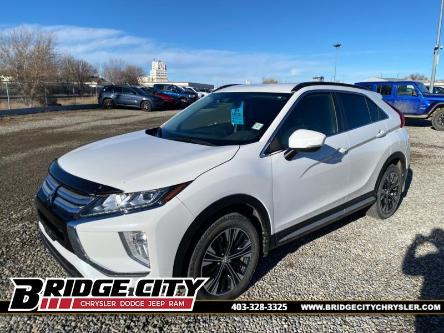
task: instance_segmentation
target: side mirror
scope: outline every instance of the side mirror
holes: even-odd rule
[[[298,152],[311,152],[319,150],[324,144],[326,137],[323,133],[318,132],[310,130],[301,129],[297,130],[290,135],[288,143],[289,148],[287,150],[284,155],[287,160],[291,160]]]

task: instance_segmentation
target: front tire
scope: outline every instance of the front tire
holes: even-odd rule
[[[105,99],[104,99],[102,103],[104,109],[108,109],[109,110],[113,108],[114,104],[113,105],[113,100],[109,98]]]
[[[444,131],[444,109],[441,109],[434,112],[432,119],[432,125],[434,129],[440,131]]]
[[[398,208],[401,198],[403,183],[402,179],[403,179],[400,169],[395,165],[391,164],[387,168],[383,174],[376,189],[376,202],[371,206],[367,212],[367,215],[379,219],[386,219],[392,216]]]
[[[260,251],[259,235],[249,219],[242,215],[237,213],[230,213],[216,220],[203,234],[198,241],[191,256],[188,269],[188,276],[193,277],[208,277],[209,279],[205,285],[199,290],[198,299],[234,299],[244,292],[248,286],[255,271],[259,259]]]
[[[188,104],[188,99],[184,98],[180,98],[180,104],[182,108],[186,108],[184,107],[188,106],[189,102]]]

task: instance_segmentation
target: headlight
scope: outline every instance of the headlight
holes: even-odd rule
[[[149,253],[148,251],[147,238],[145,233],[141,231],[130,231],[128,232],[119,232],[120,237],[125,248],[129,256],[136,261],[149,268],[150,268]]]
[[[88,217],[108,214],[119,213],[125,214],[140,210],[152,208],[160,206],[164,204],[173,198],[187,186],[189,182],[165,188],[140,192],[116,194],[111,194],[106,196],[100,197],[82,210],[80,214],[81,217]]]

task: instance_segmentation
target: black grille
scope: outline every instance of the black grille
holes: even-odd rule
[[[46,231],[50,237],[56,240],[67,249],[73,252],[72,246],[70,243],[67,230],[67,223],[78,218],[81,210],[98,196],[116,193],[123,193],[120,189],[97,183],[78,177],[69,173],[62,169],[56,160],[51,163],[49,170],[49,174],[43,183],[36,196],[36,204],[40,220],[44,226]]]
[[[70,215],[74,216],[80,212],[82,208],[90,203],[94,200],[94,196],[80,194],[69,189],[60,183],[56,180],[49,174],[42,185],[42,190],[46,197],[47,201],[52,205],[64,215]]]
[[[37,209],[40,220],[43,225],[48,236],[57,241],[66,248],[71,251],[73,250],[69,240],[67,229],[67,223],[75,218],[78,213],[87,205],[93,201],[95,197],[90,195],[81,194],[70,189],[50,175],[48,175],[37,194]]]

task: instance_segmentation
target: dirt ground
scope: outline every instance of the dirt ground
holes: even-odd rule
[[[241,298],[245,299],[306,300],[382,300],[444,299],[444,132],[434,131],[426,121],[408,122],[412,148],[411,166],[405,196],[397,213],[388,220],[380,221],[358,214],[346,219],[295,242],[274,251],[260,263],[254,282]],[[149,112],[122,110],[94,110],[48,113],[0,119],[0,299],[10,299],[12,288],[9,277],[29,276],[42,277],[66,276],[63,271],[38,241],[37,218],[33,203],[34,197],[51,161],[76,147],[102,138],[159,125],[175,113],[175,111]],[[13,316],[0,316],[0,331],[35,332],[74,331],[182,331],[186,330],[235,331],[280,331],[330,332],[443,331],[444,320],[438,317],[386,316],[189,316],[115,315],[97,316],[91,315]],[[426,237],[426,243],[419,242],[420,236]]]

